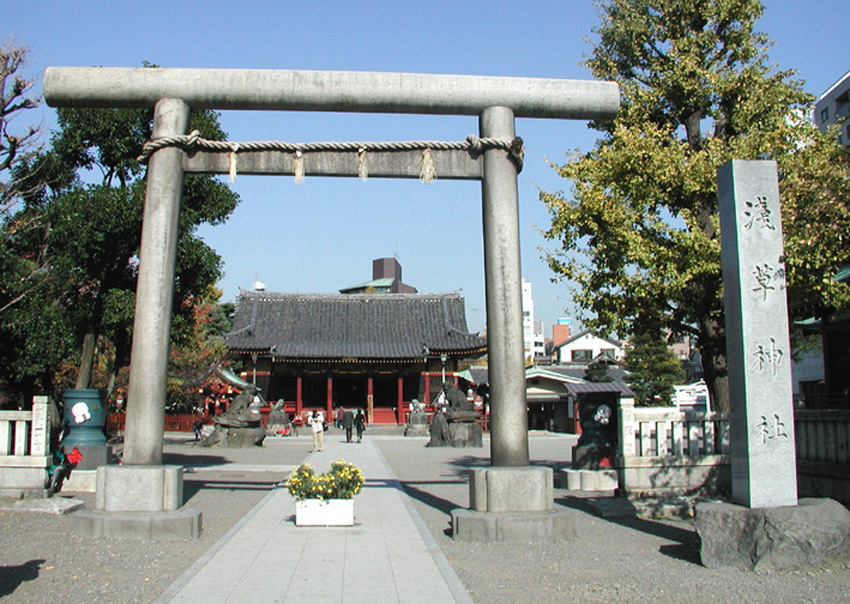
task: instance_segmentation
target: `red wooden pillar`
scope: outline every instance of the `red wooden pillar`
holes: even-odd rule
[[[296,378],[296,405],[295,409],[296,417],[301,417],[302,413],[303,404],[302,395],[302,376],[299,374]]]
[[[397,424],[405,424],[405,411],[403,397],[403,377],[399,376],[397,379],[398,396],[397,397]]]
[[[423,401],[427,408],[430,404],[431,400],[430,389],[430,373],[426,371],[422,373],[424,380],[424,396],[425,400]]]
[[[326,421],[332,421],[333,413],[333,377],[328,375],[327,382],[327,393],[326,416]]]
[[[369,424],[373,423],[373,414],[374,402],[373,387],[374,383],[373,381],[373,377],[370,373],[367,378],[367,412],[366,419]]]

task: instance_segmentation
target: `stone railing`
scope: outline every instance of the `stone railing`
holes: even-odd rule
[[[795,413],[795,427],[798,482],[798,489],[800,497],[829,497],[846,504],[850,503],[850,409],[824,409],[820,410],[798,409]]]
[[[43,491],[46,471],[51,462],[50,441],[50,429],[48,415],[48,396],[35,396],[33,400],[32,411],[0,411],[0,495],[16,497]]]
[[[616,463],[620,493],[637,497],[693,494],[728,495],[731,491],[731,458],[728,415],[716,413],[686,413],[670,407],[634,407],[630,399],[622,399],[619,414],[619,448]],[[798,492],[800,497],[828,497],[850,505],[850,409],[796,409],[795,414],[795,428]]]
[[[619,411],[619,450],[615,465],[618,472],[620,493],[633,496],[653,496],[728,493],[730,485],[730,448],[728,416],[724,414],[684,412],[674,407],[635,407],[630,399],[622,399]]]

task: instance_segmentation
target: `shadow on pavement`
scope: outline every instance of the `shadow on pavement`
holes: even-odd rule
[[[666,556],[695,564],[701,565],[699,552],[700,548],[700,542],[695,530],[670,525],[666,523],[642,518],[612,518],[607,520],[624,527],[643,532],[676,543],[666,544],[659,547],[659,552]]]
[[[220,465],[222,466],[231,463],[226,457],[206,453],[188,454],[169,452],[163,452],[163,464],[170,465],[195,466],[211,467]]]
[[[197,493],[203,490],[223,490],[231,492],[240,491],[271,491],[279,485],[279,481],[275,481],[263,480],[258,476],[256,481],[241,480],[233,480],[226,477],[212,478],[205,477],[201,478],[195,475],[187,474],[184,478],[183,488],[184,494],[184,504],[189,502]]]
[[[448,480],[446,481],[400,481],[402,486],[407,494],[413,498],[447,515],[453,510],[463,506],[455,502],[435,495],[427,490],[419,487],[423,485],[453,485],[466,484],[466,481],[454,480]]]
[[[490,459],[487,457],[477,457],[470,455],[459,457],[448,462],[450,466],[453,466],[453,471],[456,476],[465,476],[467,471],[470,469],[488,467],[490,466]]]
[[[0,597],[11,595],[22,582],[38,579],[41,565],[45,563],[45,559],[34,559],[20,565],[8,566],[0,566]]]
[[[490,467],[490,457],[479,457],[468,455],[457,458],[448,462],[454,469],[454,473],[459,476],[464,475],[470,469],[474,469]],[[542,467],[550,467],[557,470],[569,464],[563,460],[542,460],[538,459],[529,461],[529,466]]]
[[[364,482],[364,487],[379,488],[390,488],[398,490],[401,488],[397,480],[391,479],[379,479],[367,478]]]
[[[632,517],[618,518],[613,517],[600,519],[629,529],[638,531],[673,542],[659,547],[659,553],[669,557],[701,565],[699,553],[700,545],[699,538],[694,529],[685,527],[673,526],[665,522],[642,518]],[[592,516],[599,517],[590,507],[589,500],[596,496],[591,494],[586,497],[579,497],[571,495],[556,498],[555,503],[562,506],[586,513]]]

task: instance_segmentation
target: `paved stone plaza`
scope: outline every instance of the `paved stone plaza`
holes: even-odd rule
[[[325,454],[312,456],[310,436],[270,439],[264,447],[238,450],[201,448],[186,440],[166,443],[165,462],[186,464],[186,503],[203,511],[204,533],[200,540],[155,543],[83,537],[70,532],[70,517],[0,510],[0,592],[4,602],[89,602],[296,601],[327,602],[392,601],[467,602],[532,601],[597,602],[841,602],[850,600],[850,567],[838,566],[814,572],[786,572],[761,575],[746,572],[711,570],[699,565],[697,539],[691,521],[605,520],[590,514],[585,495],[555,488],[555,505],[575,510],[577,540],[545,543],[457,543],[449,535],[451,509],[468,506],[467,469],[488,465],[489,438],[482,449],[425,449],[426,437],[410,438],[367,429],[365,444],[346,444],[340,431],[327,432]],[[291,520],[292,500],[284,490],[272,487],[305,458],[320,466],[339,456],[365,467],[367,484],[354,502],[358,525],[350,529],[296,528]],[[575,440],[573,436],[532,433],[529,441],[532,465],[564,466]],[[307,577],[312,577],[318,586],[308,590]],[[93,497],[81,496],[90,505]]]

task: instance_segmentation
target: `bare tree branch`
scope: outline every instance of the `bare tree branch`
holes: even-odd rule
[[[24,78],[19,72],[26,66],[28,50],[26,46],[15,46],[12,42],[8,41],[0,45],[0,216],[6,216],[24,192],[18,188],[16,179],[6,172],[34,157],[40,150],[39,140],[42,134],[41,128],[27,126],[18,132],[13,127],[13,122],[21,116],[21,112],[37,107],[41,99],[32,95],[32,89],[36,81]]]

